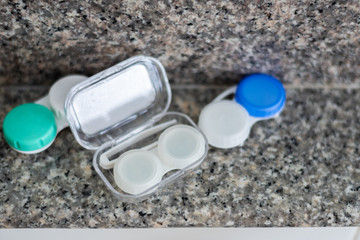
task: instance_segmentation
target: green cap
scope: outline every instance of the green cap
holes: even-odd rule
[[[57,132],[57,127],[53,113],[47,107],[34,103],[28,103],[16,107],[8,113],[3,122],[3,130],[5,139],[9,145],[15,149],[22,151],[36,151],[50,144],[56,136]]]

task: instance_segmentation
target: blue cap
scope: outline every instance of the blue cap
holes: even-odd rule
[[[235,100],[245,108],[251,116],[256,117],[262,118],[267,117],[271,117],[275,115],[281,111],[284,107],[285,103],[285,90],[281,82],[275,78],[269,75],[263,74],[253,74],[246,77],[238,84],[237,89],[235,95]]]

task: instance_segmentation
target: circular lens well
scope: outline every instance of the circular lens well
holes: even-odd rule
[[[158,152],[161,159],[163,161],[174,168],[180,169],[185,167],[197,160],[201,158],[205,151],[205,140],[203,136],[199,131],[192,127],[185,125],[176,125],[167,129],[160,135],[158,143]]]
[[[196,141],[196,136],[194,139],[194,135],[193,132],[181,129],[174,129],[176,130],[172,132],[172,134],[167,137],[167,140],[165,144],[165,149],[168,153],[168,154],[173,156],[177,158],[186,158],[192,155],[196,150],[198,148],[199,142]]]
[[[139,150],[132,150],[125,153],[116,161],[114,169],[114,177],[117,184],[122,190],[131,194],[137,194],[142,192],[159,182],[161,179],[160,164],[159,160],[156,155],[151,152],[147,151]]]

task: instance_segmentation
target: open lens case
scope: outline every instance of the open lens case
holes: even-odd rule
[[[206,136],[210,145],[219,148],[226,149],[238,146],[242,146],[244,142],[248,137],[252,127],[256,122],[277,117],[283,109],[285,105],[285,100],[286,96],[284,88],[280,81],[269,75],[263,74],[253,74],[246,77],[237,85],[226,90],[217,97],[201,111],[198,124],[200,128]],[[226,98],[234,94],[234,99],[228,101]]]
[[[188,173],[196,167],[205,159],[208,149],[208,145],[206,137],[189,117],[181,113],[173,112],[167,112],[171,101],[171,89],[164,69],[159,61],[151,57],[137,56],[122,62],[91,77],[72,88],[67,97],[65,105],[66,116],[73,134],[80,145],[91,150],[96,150],[93,160],[94,168],[105,184],[115,197],[126,201],[141,200],[173,181],[178,179]]]

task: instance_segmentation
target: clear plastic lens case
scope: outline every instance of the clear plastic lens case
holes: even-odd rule
[[[181,113],[167,112],[171,99],[171,92],[164,68],[159,61],[151,57],[138,56],[129,59],[99,73],[72,88],[67,97],[65,105],[66,116],[70,127],[75,137],[80,144],[87,149],[96,150],[93,160],[94,168],[109,190],[119,199],[128,201],[141,200],[173,181],[180,178],[200,164],[206,157],[208,150],[208,145],[206,137],[189,117]]]
[[[165,113],[170,105],[171,97],[171,92],[164,68],[156,59],[148,57],[139,56],[131,58],[118,64],[95,75],[71,89],[65,104],[65,108],[68,121],[74,135],[80,144],[85,148],[95,150],[104,143],[119,138],[127,138],[131,135],[147,127],[155,117]]]

